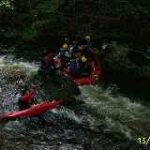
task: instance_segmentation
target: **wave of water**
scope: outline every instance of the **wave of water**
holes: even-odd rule
[[[150,120],[150,107],[148,106],[144,106],[138,102],[127,97],[123,96],[122,97],[119,93],[114,95],[112,91],[113,91],[113,87],[109,87],[105,89],[100,86],[85,86],[80,88],[82,95],[78,98],[85,101],[86,106],[90,108],[88,109],[93,109],[95,114],[98,117],[96,118],[98,122],[101,122],[101,120],[104,120],[106,125],[106,129],[105,130],[109,132],[121,132],[125,134],[128,138],[133,138],[141,136],[141,135],[146,137],[149,136],[150,132],[149,128]]]
[[[58,109],[53,110],[47,112],[46,119],[54,124],[41,129],[37,124],[37,129],[33,129],[27,125],[32,121],[30,119],[20,120],[15,120],[17,121],[7,123],[1,130],[0,136],[6,135],[2,137],[4,144],[11,142],[7,145],[2,146],[7,149],[12,148],[11,145],[16,149],[17,147],[14,143],[18,142],[18,149],[25,149],[28,147],[28,143],[32,142],[30,148],[35,150],[40,149],[46,150],[55,148],[60,149],[73,149],[71,150],[80,149],[84,149],[84,143],[91,143],[86,139],[91,138],[91,135],[87,135],[88,132],[95,132],[100,131],[99,129],[103,130],[104,134],[107,133],[115,134],[122,133],[129,139],[135,139],[140,136],[148,136],[149,132],[150,115],[149,106],[145,106],[127,97],[122,96],[118,93],[113,95],[114,87],[110,86],[106,89],[100,86],[84,86],[80,87],[81,95],[76,97],[76,101],[84,101],[84,104],[81,104],[80,108],[80,112],[75,108],[71,109],[63,106]],[[15,80],[19,80],[23,77],[29,77],[33,75],[31,74],[37,73],[38,67],[38,63],[30,63],[23,60],[17,60],[12,56],[1,56],[0,59],[0,94],[0,105],[1,107],[0,112],[7,111],[12,111],[18,109],[17,104],[17,99],[19,99],[14,95],[15,91]],[[104,147],[108,148],[106,138],[104,135],[98,135],[98,137],[93,137],[92,143],[98,143],[102,142],[96,149],[102,149]],[[24,142],[25,139],[29,139],[25,145]],[[112,145],[112,141],[110,141],[109,145]],[[14,80],[8,80],[11,78],[16,79]],[[109,146],[114,150],[116,149]],[[148,123],[148,126],[144,125]],[[102,145],[103,142],[106,145]],[[89,142],[84,142],[87,140]]]
[[[37,72],[38,68],[38,65],[34,63],[25,62],[24,60],[20,61],[16,59],[12,56],[11,55],[7,56],[6,57],[5,55],[0,57],[0,89],[1,95],[0,100],[4,103],[1,103],[5,109],[6,110],[15,110],[16,108],[15,106],[17,102],[17,97],[15,96],[16,84],[17,82],[25,79],[26,78],[30,78],[33,74]]]

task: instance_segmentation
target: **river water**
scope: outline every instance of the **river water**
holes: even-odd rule
[[[79,87],[81,94],[74,97],[76,101],[72,106],[61,106],[60,108],[49,111],[42,115],[44,122],[40,118],[34,117],[25,119],[15,120],[0,124],[0,150],[27,150],[31,149],[36,150],[107,150],[121,150],[125,149],[130,150],[149,149],[149,144],[139,144],[138,138],[146,138],[147,141],[150,134],[150,105],[143,105],[140,101],[120,94],[117,89],[117,85],[109,85],[105,88],[100,85],[86,86]],[[30,81],[30,77],[36,74],[38,69],[38,62],[28,62],[27,60],[21,59],[16,60],[13,56],[7,55],[3,56],[0,56],[0,113],[17,110],[18,109],[17,102],[17,95],[13,94],[16,92],[16,80],[28,78]]]

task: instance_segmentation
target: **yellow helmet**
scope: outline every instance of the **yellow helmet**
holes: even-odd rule
[[[90,40],[92,38],[88,35],[86,36],[85,37],[86,40]]]
[[[82,56],[81,59],[82,62],[87,62],[87,58],[84,56]]]
[[[64,50],[67,50],[69,46],[67,45],[69,44],[64,44],[63,47]]]

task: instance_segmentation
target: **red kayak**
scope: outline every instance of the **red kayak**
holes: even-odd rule
[[[56,108],[62,104],[63,102],[62,100],[58,101],[55,101],[55,100],[51,102],[47,101],[44,101],[38,104],[34,105],[31,106],[31,107],[27,109],[14,112],[8,112],[1,115],[0,114],[0,119],[10,119],[23,118],[35,116],[39,115],[43,113],[48,110],[50,110]]]
[[[67,69],[65,69],[63,74],[71,79],[77,86],[86,85],[95,84],[101,74],[101,69],[100,65],[97,65],[96,62],[92,61],[94,62],[90,62],[89,64],[91,69],[91,72],[88,76],[84,77],[79,77],[75,78],[70,75]]]

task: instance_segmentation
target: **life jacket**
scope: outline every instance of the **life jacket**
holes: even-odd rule
[[[59,54],[61,58],[66,57],[70,58],[72,56],[70,50],[71,49],[66,50],[62,48],[61,47],[60,52]]]
[[[49,61],[48,56],[46,56],[42,58],[41,63],[41,68],[43,68],[43,69],[48,67],[48,63]]]
[[[78,49],[78,48],[77,44],[74,44],[70,46],[70,51],[72,55],[73,55],[79,52]]]
[[[54,66],[54,59],[53,61],[54,55],[50,53],[46,55],[42,58],[41,62],[41,66],[44,70],[45,67],[45,69],[50,67],[53,66]]]
[[[23,95],[20,97],[20,100],[26,103],[31,103],[32,99],[33,101],[34,96],[34,92],[30,90],[28,91]]]
[[[55,68],[60,68],[61,66],[61,61],[58,57],[54,57],[53,59],[55,64]]]
[[[69,71],[72,73],[78,72],[77,71],[79,68],[79,62],[78,64],[77,60],[72,60],[69,64]]]

